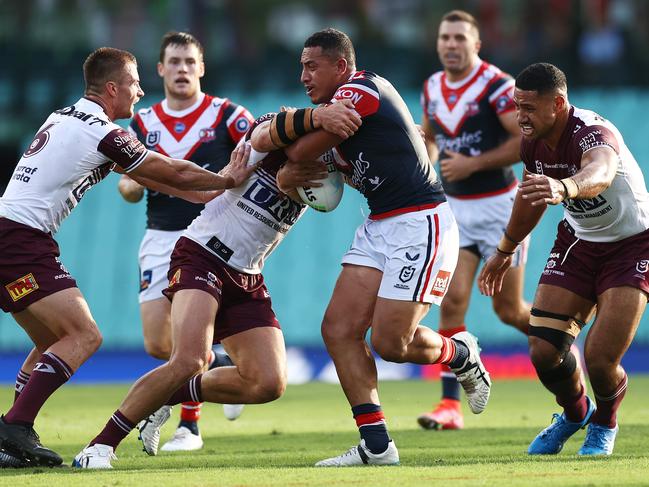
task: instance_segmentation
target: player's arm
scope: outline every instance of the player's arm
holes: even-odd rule
[[[217,174],[202,168],[191,162],[178,159],[173,159],[153,151],[149,152],[143,162],[127,174],[137,181],[141,177],[149,183],[159,184],[183,191],[207,191],[222,190],[236,187],[243,183],[252,173],[256,169],[256,165],[247,166],[247,162],[250,154],[250,144],[242,144],[233,151],[229,164]]]
[[[483,295],[492,296],[500,291],[506,273],[511,265],[513,257],[519,245],[537,225],[548,205],[532,205],[529,200],[525,199],[519,190],[516,195],[508,224],[495,253],[487,260],[478,277],[478,288]],[[528,171],[524,169],[524,179],[529,175]]]
[[[118,189],[121,195],[126,201],[131,203],[135,203],[139,202],[142,198],[144,194],[144,186],[143,186],[125,174],[121,176],[118,185]]]
[[[611,185],[617,171],[619,156],[613,148],[608,146],[600,146],[589,150],[582,155],[581,162],[581,169],[572,176],[561,180],[542,175],[527,173],[520,189],[523,199],[528,200],[532,206],[543,206],[547,204],[557,205],[567,198],[576,199],[587,199],[596,197]]]
[[[310,133],[325,132],[335,136],[335,141],[339,143],[354,134],[362,122],[360,117],[353,108],[353,103],[349,100],[342,100],[337,103],[325,106],[287,111],[277,114],[273,120],[261,130],[255,129],[251,141],[253,148],[261,152],[267,152],[293,145],[302,138]],[[334,143],[309,158],[305,158],[300,160],[312,160],[327,149],[333,147]]]
[[[132,183],[137,185],[142,188],[146,187],[150,190],[181,198],[192,203],[197,203],[204,204],[223,193],[224,190],[203,191],[191,190],[180,190],[176,188],[142,176],[131,175],[133,178]],[[122,178],[128,177],[130,176],[122,176]],[[121,187],[121,180],[120,182],[120,189]]]
[[[434,129],[425,113],[422,118],[421,129],[424,134],[427,151],[430,159],[433,163],[437,161],[439,156],[439,149],[435,141],[435,134]]]

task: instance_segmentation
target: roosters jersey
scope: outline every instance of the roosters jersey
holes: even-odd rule
[[[435,142],[438,148],[440,161],[448,157],[447,150],[461,153],[467,156],[476,156],[500,145],[510,137],[497,116],[516,109],[512,99],[515,80],[487,62],[480,62],[465,79],[457,82],[448,81],[443,71],[436,72],[425,81],[421,97],[424,115],[435,132]],[[491,196],[505,192],[514,187],[516,180],[512,168],[508,166],[474,173],[464,180],[450,182],[441,177],[446,194],[457,198]]]
[[[337,90],[331,102],[349,98],[364,122],[356,133],[334,149],[334,156],[338,169],[349,176],[352,184],[366,197],[371,213],[370,218],[380,218],[413,210],[431,207],[445,200],[444,192],[426,152],[426,147],[405,103],[394,87],[386,80],[372,72],[360,71],[353,74],[348,81]]]
[[[544,174],[557,180],[572,176],[581,169],[581,158],[587,151],[604,146],[612,148],[618,156],[618,164],[616,174],[610,186],[597,196],[591,199],[568,199],[563,202],[565,219],[573,228],[577,237],[587,241],[598,242],[614,242],[641,233],[649,228],[649,199],[643,175],[634,157],[626,146],[620,133],[614,125],[592,111],[571,107],[567,124],[555,150],[549,149],[543,141],[523,138],[521,152],[527,171],[538,174]]]
[[[225,99],[202,94],[194,105],[182,111],[170,110],[165,100],[147,109],[139,110],[130,125],[130,129],[148,148],[177,159],[187,159],[212,172],[219,172],[229,161],[231,152],[248,130],[253,119],[248,110]],[[195,204],[188,201],[161,193],[147,190],[147,228],[156,230],[175,231],[185,229],[203,208],[203,204]]]
[[[46,232],[55,233],[64,219],[80,201],[88,190],[107,176],[113,163],[117,164],[127,173],[139,166],[146,158],[148,151],[134,136],[111,121],[100,105],[86,98],[82,98],[73,105],[57,110],[50,115],[35,136],[29,147],[22,156],[0,201],[0,215],[9,219]]]
[[[243,185],[226,191],[221,195],[207,203],[201,213],[184,232],[184,236],[198,243],[236,270],[249,274],[260,274],[265,260],[306,210],[307,206],[294,201],[279,191],[276,182],[276,173],[287,158],[282,150],[277,150],[264,155],[262,164]],[[248,141],[254,127],[266,120],[270,120],[274,114],[268,114],[256,120],[247,137]],[[254,160],[254,150],[250,160]]]

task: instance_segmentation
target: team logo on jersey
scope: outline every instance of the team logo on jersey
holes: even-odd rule
[[[436,275],[431,294],[435,296],[442,297],[444,296],[450,280],[451,273],[447,271],[440,270]]]
[[[40,288],[35,278],[32,273],[30,273],[6,285],[5,287],[13,301],[15,302]]]
[[[245,133],[248,131],[250,124],[247,118],[243,117],[241,117],[235,122],[235,126],[236,130],[240,133]]]
[[[169,283],[169,288],[171,288],[177,284],[179,283],[181,275],[181,269],[178,269],[174,274],[172,278]]]
[[[510,98],[507,94],[503,94],[497,98],[495,105],[498,112],[499,111],[505,109],[510,102]]]
[[[201,143],[209,142],[215,140],[216,136],[216,129],[214,128],[204,128],[199,131],[199,138]]]
[[[466,105],[466,112],[467,116],[472,116],[476,115],[480,112],[479,105],[477,102],[471,101],[473,102],[468,102]]]
[[[159,131],[152,131],[148,133],[147,133],[146,137],[145,142],[148,147],[153,147],[157,145],[159,143],[160,139],[161,132]]]
[[[181,133],[185,131],[186,127],[186,126],[183,122],[177,121],[174,125],[174,132],[177,133]]]
[[[551,259],[547,261],[546,266],[547,269],[551,269],[555,267],[556,265],[556,261],[552,259]]]
[[[539,160],[535,160],[536,173],[539,174],[543,174],[543,165],[541,161]]]
[[[636,267],[637,272],[644,274],[649,270],[649,260],[641,260],[637,262]]]
[[[411,266],[404,266],[401,270],[398,277],[400,281],[405,283],[406,282],[410,281],[414,275],[415,269],[416,271],[415,267]]]
[[[453,93],[450,93],[447,99],[448,103],[450,104],[454,104],[457,102],[458,98],[457,94],[455,92],[451,92]]]
[[[152,270],[146,270],[142,272],[142,277],[140,283],[140,292],[142,292],[147,289],[148,289],[152,281]]]
[[[406,252],[405,254],[406,258],[410,261],[417,261],[420,256],[420,254],[418,253],[412,256],[408,253],[410,252]]]

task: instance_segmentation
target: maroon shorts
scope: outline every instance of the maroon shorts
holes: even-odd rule
[[[591,242],[578,239],[569,224],[565,220],[559,223],[557,237],[540,279],[539,283],[562,287],[594,302],[605,290],[616,287],[628,286],[640,289],[649,296],[649,230],[616,242]]]
[[[225,338],[250,329],[262,327],[281,328],[272,308],[272,301],[261,274],[253,275],[240,272],[226,265],[223,261],[195,242],[182,236],[178,241],[171,256],[170,268],[168,272],[169,287],[162,292],[171,300],[175,292],[184,289],[199,289],[212,295],[219,304],[215,323],[214,342],[219,342]]]
[[[0,308],[6,312],[16,313],[22,311],[33,303],[47,296],[68,288],[77,287],[76,282],[59,260],[59,247],[51,235],[40,230],[0,217]]]

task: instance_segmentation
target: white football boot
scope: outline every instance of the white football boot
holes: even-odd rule
[[[112,469],[111,460],[116,460],[117,458],[112,447],[107,445],[99,444],[85,447],[74,459],[72,463],[72,467],[88,469]]]
[[[244,404],[223,404],[223,411],[224,415],[228,420],[233,421],[237,419],[241,415],[244,408]]]
[[[469,355],[464,364],[460,367],[452,370],[465,391],[471,411],[475,414],[481,413],[486,407],[490,395],[491,383],[490,375],[486,370],[480,358],[480,349],[478,343],[477,338],[468,332],[464,331],[456,334],[451,337],[454,340],[461,342],[467,346],[469,350]]]
[[[177,427],[177,429],[172,438],[162,446],[161,451],[190,451],[202,449],[204,443],[200,434],[195,435],[187,428],[183,426]]]
[[[143,449],[149,456],[153,456],[157,455],[160,438],[160,429],[166,422],[170,418],[172,406],[165,405],[145,419],[139,422],[137,426],[139,433],[138,439],[142,442]]]
[[[375,465],[399,465],[399,454],[393,439],[388,443],[388,447],[385,452],[378,454],[373,454],[365,445],[365,441],[361,440],[359,445],[352,447],[346,452],[338,456],[322,460],[315,464],[316,467],[343,467],[352,466]]]

